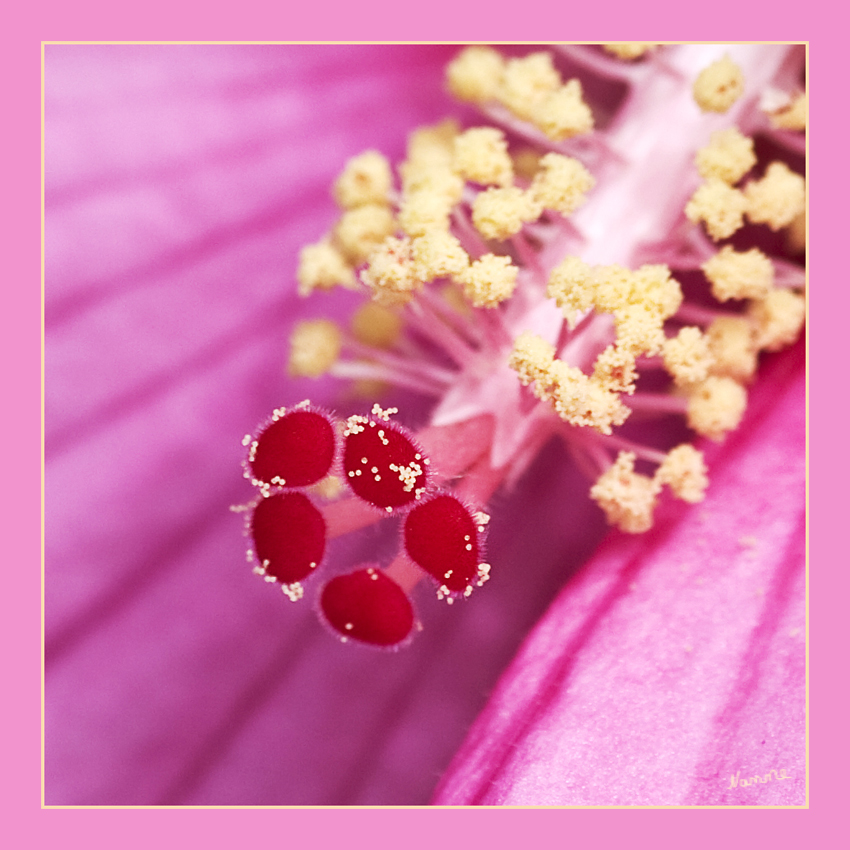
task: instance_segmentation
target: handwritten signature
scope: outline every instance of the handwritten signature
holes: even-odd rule
[[[730,777],[729,789],[740,787],[747,787],[752,785],[768,783],[774,781],[779,781],[793,778],[786,769],[773,769],[761,776],[757,775],[741,778],[740,771]]]

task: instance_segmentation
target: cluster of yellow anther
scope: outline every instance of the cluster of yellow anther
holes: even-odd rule
[[[551,403],[560,417],[571,424],[581,427],[589,426],[604,434],[611,434],[612,426],[621,425],[629,415],[629,409],[622,404],[616,391],[609,388],[597,374],[591,376],[555,357],[555,348],[541,337],[529,332],[524,332],[516,339],[508,364],[518,373],[520,381],[525,385],[530,385],[536,397]]]
[[[553,269],[548,281],[547,294],[557,302],[570,326],[574,327],[581,315],[591,308],[613,315],[616,327],[618,348],[634,356],[645,353],[656,354],[664,342],[663,326],[665,321],[677,312],[682,302],[682,294],[678,282],[671,278],[669,268],[661,264],[641,266],[636,272],[617,265],[591,266],[578,258],[569,256]]]
[[[664,323],[675,315],[682,302],[681,289],[664,265],[646,265],[633,272],[618,265],[592,266],[575,257],[568,257],[551,272],[547,293],[561,307],[571,328],[591,310],[612,315],[617,339],[597,356],[590,376],[556,358],[554,347],[538,336],[525,332],[516,340],[509,362],[524,385],[530,385],[536,397],[550,402],[561,418],[575,426],[589,426],[605,434],[624,422],[630,411],[618,395],[635,393],[636,357],[658,354],[683,398],[683,409],[689,425],[699,434],[718,441],[738,426],[746,408],[747,394],[743,384],[754,375],[759,349],[775,350],[795,340],[805,317],[804,299],[793,291],[774,288],[774,269],[768,258],[756,249],[740,253],[727,246],[703,266],[718,300],[748,299],[750,303],[744,315],[719,315],[703,332],[699,327],[685,326],[672,336],[665,335]]]
[[[423,285],[436,279],[452,279],[475,307],[495,307],[513,294],[519,269],[505,253],[484,253],[473,260],[451,231],[452,216],[465,197],[469,201],[472,223],[484,240],[505,240],[517,234],[525,223],[536,221],[546,209],[568,216],[585,200],[585,194],[594,186],[594,179],[579,161],[554,152],[536,160],[533,175],[516,186],[513,161],[503,131],[492,127],[477,127],[461,132],[453,121],[419,129],[410,136],[406,161],[400,165],[401,191],[396,194],[389,162],[377,152],[369,151],[349,161],[334,187],[334,196],[343,213],[330,235],[303,250],[298,274],[301,295],[338,285],[356,286],[357,274],[378,303],[389,306],[406,304]]]
[[[535,52],[521,58],[504,59],[496,50],[485,46],[473,46],[462,51],[448,67],[448,84],[451,91],[459,99],[478,104],[497,103],[508,109],[515,117],[532,124],[554,141],[561,141],[579,134],[590,132],[593,128],[593,114],[584,100],[581,84],[576,78],[564,83],[548,52]]]
[[[554,347],[533,334],[524,333],[516,340],[509,362],[524,385],[530,385],[538,398],[551,402],[559,416],[574,425],[592,427],[604,434],[610,434],[612,427],[623,423],[630,412],[618,395],[634,393],[636,374],[636,357],[645,354],[657,354],[665,348],[664,322],[677,312],[682,300],[681,290],[665,265],[647,265],[633,272],[618,265],[592,266],[571,255],[552,270],[546,292],[561,308],[570,326],[574,327],[579,317],[590,310],[612,314],[617,340],[598,354],[590,376],[556,358]]]
[[[745,216],[753,224],[766,224],[774,231],[790,226],[805,210],[805,179],[781,162],[771,162],[760,179],[749,179],[743,187],[736,186],[756,163],[752,140],[733,128],[712,133],[709,144],[698,151],[695,160],[698,171],[704,180],[684,209],[687,218],[694,223],[702,222],[713,241],[728,238],[743,226]]]
[[[658,497],[664,484],[669,486],[675,497],[694,504],[702,500],[708,481],[702,453],[689,444],[683,444],[670,451],[659,465],[654,476],[650,477],[635,471],[636,453],[623,451],[619,453],[616,460],[600,477],[590,490],[590,495],[604,511],[608,522],[629,533],[642,533],[651,528]]]

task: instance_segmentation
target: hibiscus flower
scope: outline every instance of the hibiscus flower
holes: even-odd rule
[[[467,604],[450,608],[432,598],[416,599],[426,628],[403,653],[377,653],[331,641],[308,605],[285,605],[246,569],[237,519],[227,510],[246,496],[232,472],[241,455],[240,438],[275,407],[308,397],[328,407],[339,403],[339,385],[285,376],[286,333],[304,317],[345,314],[354,299],[300,300],[294,279],[298,250],[325,231],[333,215],[327,189],[349,155],[372,147],[399,161],[410,130],[458,111],[443,92],[442,75],[456,48],[267,46],[197,47],[51,46],[46,50],[46,288],[45,795],[47,804],[388,804],[425,802],[518,643],[561,586],[571,613],[598,572],[623,578],[608,548],[582,572],[573,592],[569,580],[605,534],[604,518],[585,494],[588,486],[557,444],[544,448],[514,489],[493,497],[488,549],[499,556],[500,572]],[[787,715],[790,764],[735,763],[735,740],[748,738],[742,690],[755,693],[767,713],[773,686],[757,687],[782,659],[769,640],[786,609],[777,603],[759,630],[758,607],[740,611],[748,619],[734,648],[705,656],[715,672],[735,659],[737,691],[719,681],[702,708],[728,711],[693,733],[690,764],[718,773],[800,769],[798,712]],[[687,614],[698,601],[655,590],[671,560],[661,523],[647,540],[634,539],[650,596],[644,607],[617,606],[626,645],[664,613],[642,618],[658,593],[661,610]],[[521,774],[492,763],[484,786],[463,802],[570,802],[567,796],[509,796]],[[758,558],[752,572],[776,593],[800,594],[772,554]],[[729,615],[718,592],[693,640],[724,641]],[[384,538],[367,531],[359,541],[339,543],[335,554],[381,556]],[[550,646],[528,672],[544,678],[567,663]],[[598,690],[594,674],[604,648],[588,640],[586,689]],[[666,684],[681,702],[693,698],[693,682],[672,672]],[[485,733],[497,748],[528,723],[520,718],[508,735]],[[726,737],[722,749],[708,746],[718,722]],[[597,100],[614,108],[623,82]],[[653,749],[644,739],[627,768]],[[635,665],[650,665],[653,656],[635,649]],[[671,508],[663,523],[688,526]],[[593,605],[578,614],[590,633]],[[640,59],[619,77],[643,73]],[[511,710],[527,719],[525,706],[510,699]],[[618,692],[640,704],[641,695],[624,687]],[[524,765],[546,762],[530,750]],[[794,518],[788,511],[775,520],[783,527]],[[610,72],[614,58],[594,59]],[[649,790],[641,800],[665,802]]]

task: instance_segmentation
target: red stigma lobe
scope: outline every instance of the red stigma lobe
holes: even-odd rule
[[[468,508],[458,498],[446,493],[442,493],[414,507],[406,518],[404,526],[404,544],[410,558],[448,590],[454,592],[464,591],[477,575],[479,560],[479,529]]]
[[[374,567],[367,567],[349,574],[337,576],[326,585],[321,595],[321,609],[328,623],[344,638],[352,638],[375,646],[389,647],[398,644],[406,639],[414,626],[414,614],[412,604],[402,588],[380,570]]]
[[[317,411],[296,409],[278,416],[264,429],[252,447],[249,462],[251,473],[257,481],[263,484],[290,487],[304,487],[315,483],[327,475],[333,462],[335,450],[335,435],[333,426],[328,417]]]
[[[298,582],[310,575],[324,557],[326,531],[325,522],[320,512],[304,494],[297,492],[282,492],[260,500],[255,506],[251,524],[251,532],[254,540],[257,558],[264,570],[264,574],[286,584]]]
[[[351,417],[347,422],[342,462],[347,484],[357,496],[377,507],[389,510],[408,505],[416,500],[427,485],[427,461],[403,428],[389,422],[361,417]]]

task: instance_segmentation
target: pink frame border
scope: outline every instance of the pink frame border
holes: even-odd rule
[[[4,240],[13,255],[5,286],[13,307],[2,318],[4,386],[12,389],[5,419],[7,436],[14,438],[4,513],[13,549],[8,559],[2,643],[11,678],[4,703],[7,762],[3,775],[3,802],[10,834],[24,836],[25,846],[69,845],[139,847],[197,845],[228,848],[264,838],[313,846],[427,846],[436,838],[461,845],[473,839],[506,847],[525,844],[614,846],[633,842],[637,830],[662,846],[748,846],[755,838],[760,846],[793,847],[829,831],[839,812],[846,742],[841,680],[828,674],[846,663],[838,616],[847,582],[839,532],[846,519],[837,513],[847,500],[836,457],[825,458],[827,447],[838,445],[838,419],[826,409],[834,353],[830,342],[846,329],[828,326],[844,317],[834,298],[848,299],[834,254],[848,236],[836,232],[844,210],[839,194],[846,169],[838,161],[840,107],[831,116],[824,107],[826,86],[834,85],[841,105],[838,33],[820,4],[808,5],[802,27],[799,12],[787,23],[775,14],[767,21],[737,3],[721,0],[710,7],[711,26],[704,24],[706,10],[667,0],[652,5],[617,3],[580,10],[542,2],[513,21],[482,2],[461,12],[456,3],[429,1],[427,18],[417,8],[383,0],[340,5],[331,13],[314,5],[287,12],[282,4],[246,3],[218,10],[194,0],[151,0],[141,7],[93,1],[71,4],[38,0],[24,11],[18,6],[8,28],[3,60],[4,100],[12,109],[4,142],[8,198],[3,206]],[[810,383],[811,433],[810,468],[811,658],[810,810],[791,811],[453,810],[421,809],[336,810],[44,810],[40,808],[40,568],[40,360],[40,58],[42,41],[255,40],[353,41],[578,40],[599,40],[603,38],[809,40],[817,159],[813,174],[813,276],[818,282],[811,304]],[[563,11],[559,27],[543,16],[546,9]],[[837,166],[822,183],[824,160]],[[832,285],[828,309],[818,296]]]

